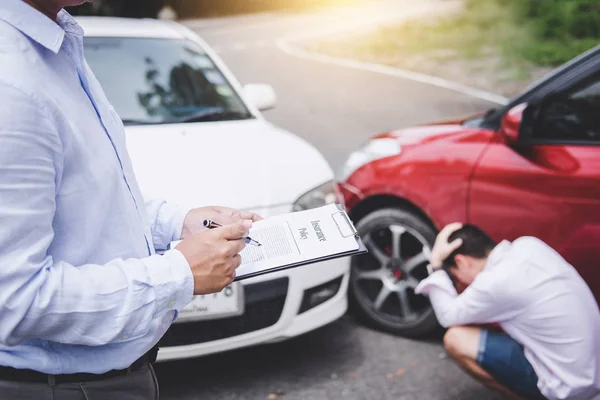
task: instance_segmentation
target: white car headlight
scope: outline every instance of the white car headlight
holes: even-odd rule
[[[335,181],[329,181],[311,190],[300,197],[293,205],[293,211],[301,211],[319,207],[333,203],[339,203],[343,205],[343,199]]]
[[[339,181],[345,181],[357,170],[361,167],[369,163],[378,159],[394,156],[401,153],[401,147],[397,139],[389,138],[381,138],[379,139],[372,139],[365,145],[359,149],[351,153],[338,176]]]

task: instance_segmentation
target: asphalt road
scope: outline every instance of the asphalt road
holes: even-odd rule
[[[372,0],[363,6],[298,13],[274,13],[185,22],[217,50],[242,83],[263,82],[273,85],[279,96],[278,108],[264,114],[270,121],[299,135],[320,149],[335,169],[340,167],[349,152],[377,133],[434,120],[467,114],[489,108],[492,104],[457,92],[413,81],[296,57],[281,50],[281,41],[292,36],[324,34],[372,21],[391,18],[405,18],[439,12],[450,2],[443,0],[425,0],[418,2],[403,0]],[[317,331],[283,343],[263,346],[197,359],[159,364],[157,370],[163,399],[252,399],[319,400],[353,399],[360,400],[413,399],[436,400],[485,400],[497,397],[469,378],[446,358],[439,337],[421,340],[409,340],[367,329],[348,316],[341,320]]]

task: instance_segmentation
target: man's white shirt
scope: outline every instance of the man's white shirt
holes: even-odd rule
[[[416,289],[417,293],[428,295],[440,324],[445,327],[474,324],[498,323],[504,331],[524,347],[525,355],[538,375],[538,386],[542,394],[549,399],[600,399],[600,312],[591,290],[573,267],[551,248],[537,238],[523,237],[511,243],[507,241],[500,243],[491,253],[484,269],[464,292],[459,295],[445,271],[437,271],[421,282]]]

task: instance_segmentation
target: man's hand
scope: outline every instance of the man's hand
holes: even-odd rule
[[[255,222],[260,220],[263,218],[254,213],[246,211],[237,210],[225,207],[204,207],[191,210],[187,215],[185,219],[181,237],[183,239],[187,238],[206,229],[203,224],[204,220],[209,219],[219,224],[224,226],[237,223],[241,220],[247,220]]]
[[[178,244],[175,248],[185,256],[191,268],[194,278],[194,295],[218,293],[233,282],[236,275],[235,271],[241,264],[242,260],[239,254],[246,246],[245,242],[242,238],[246,236],[251,225],[251,220],[239,220],[234,224],[225,226],[221,228],[203,231],[190,236]]]
[[[431,253],[430,262],[431,267],[434,271],[440,269],[444,260],[454,251],[462,245],[462,239],[457,239],[450,243],[448,242],[449,236],[463,226],[461,223],[452,223],[443,228],[436,238],[434,246]]]

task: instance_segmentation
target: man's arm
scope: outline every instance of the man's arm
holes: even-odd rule
[[[151,226],[152,236],[154,247],[157,251],[163,251],[169,248],[170,243],[181,239],[185,219],[190,210],[184,209],[159,199],[146,199],[145,203]]]
[[[502,295],[488,276],[478,276],[474,281],[462,294],[458,295],[450,279],[444,271],[436,271],[417,286],[415,293],[428,295],[439,323],[444,327],[449,327],[459,325],[497,323],[513,317],[520,312],[520,308],[511,301],[510,296]]]
[[[0,112],[0,344],[15,345],[25,340],[40,339],[63,343],[92,346],[129,341],[146,334],[149,330],[153,319],[160,318],[170,311],[180,309],[192,299],[194,284],[188,261],[178,250],[169,251],[163,256],[154,256],[141,260],[114,260],[104,265],[89,265],[75,266],[53,259],[47,253],[54,237],[53,226],[56,192],[62,169],[62,144],[45,112],[43,104],[9,85],[0,84],[0,98],[3,105]]]

